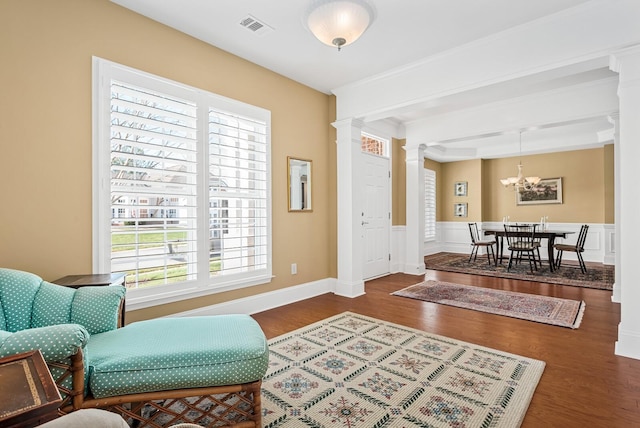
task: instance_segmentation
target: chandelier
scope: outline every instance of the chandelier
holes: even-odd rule
[[[517,191],[530,190],[541,181],[541,177],[533,176],[525,177],[522,171],[523,167],[520,160],[518,164],[518,173],[516,177],[510,177],[499,180],[505,188],[510,187]],[[522,155],[522,151],[521,147],[522,143],[522,133],[520,130],[519,135],[519,142],[520,158]]]
[[[374,11],[371,5],[365,0],[314,0],[307,13],[306,20],[307,25],[310,30],[318,40],[327,45],[337,47],[339,51],[343,46],[347,46],[357,40],[369,26],[373,20],[374,16]]]

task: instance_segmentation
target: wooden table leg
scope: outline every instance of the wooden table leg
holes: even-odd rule
[[[548,239],[548,258],[549,262],[550,272],[554,272],[555,268],[554,267],[554,252],[553,254],[555,237],[552,234]]]
[[[503,258],[503,246],[504,248],[503,242],[503,238],[502,236],[496,237],[497,238],[496,243],[497,241],[497,251],[499,254],[499,258],[500,264],[502,264]],[[497,259],[496,261],[496,267],[497,265]]]

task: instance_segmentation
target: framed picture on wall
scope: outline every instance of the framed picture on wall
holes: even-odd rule
[[[467,203],[458,203],[454,204],[454,216],[457,217],[467,217]]]
[[[516,193],[516,201],[517,205],[553,204],[563,204],[562,193],[562,177],[558,178],[547,178],[542,180],[530,190],[522,190]]]
[[[467,196],[467,182],[456,182],[454,186],[454,196]]]

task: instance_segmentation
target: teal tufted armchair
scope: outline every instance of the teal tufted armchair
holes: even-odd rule
[[[63,396],[63,406],[70,405],[74,395],[73,372],[77,371],[76,382],[83,390],[88,380],[88,365],[85,360],[85,352],[91,336],[113,330],[118,327],[119,315],[123,307],[125,292],[124,287],[85,287],[77,289],[64,287],[49,283],[34,274],[10,269],[0,269],[0,357],[12,355],[35,349],[40,349]]]
[[[268,349],[265,336],[258,324],[248,315],[225,315],[202,317],[165,318],[142,321],[118,328],[126,290],[122,286],[69,288],[49,283],[30,273],[0,268],[0,358],[40,348],[63,398],[59,413],[63,414],[86,408],[101,408],[118,413],[140,428],[149,427],[157,428],[179,423],[195,423],[206,426],[261,427],[261,382],[268,365]]]

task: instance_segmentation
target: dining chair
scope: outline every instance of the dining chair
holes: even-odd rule
[[[542,267],[542,261],[541,256],[540,249],[542,245],[542,237],[540,236],[535,236],[533,239],[533,244],[536,250],[535,253],[535,260],[539,265],[541,269]]]
[[[534,235],[532,243],[535,248],[534,259],[534,263],[538,263],[541,269],[542,266],[542,261],[540,251],[542,236],[536,236],[534,232]],[[516,223],[512,225],[515,230],[519,231],[523,230],[527,230],[533,224],[527,223]],[[520,262],[521,258],[518,257],[516,262]],[[538,224],[536,224],[536,231],[538,230],[537,228]]]
[[[479,235],[477,223],[468,223],[468,225],[471,237],[471,247],[472,245],[471,253],[469,259],[469,263],[472,259],[475,261],[477,257],[478,250],[482,247],[486,248],[488,262],[490,266],[493,260],[494,266],[496,263],[496,253],[493,247],[496,243],[495,239],[481,239]]]
[[[532,274],[537,268],[536,254],[537,248],[535,244],[535,235],[538,224],[518,225],[509,225],[505,224],[504,227],[507,240],[508,248],[510,251],[509,263],[507,269],[509,271],[514,260],[520,261],[525,254],[529,262],[530,268]]]
[[[582,252],[584,252],[584,245],[586,238],[589,226],[585,224],[581,226],[581,227],[576,244],[573,245],[569,244],[555,244],[554,247],[558,252],[556,257],[555,268],[559,268],[561,265],[563,253],[564,251],[575,252],[577,256],[579,262],[580,268],[582,273],[587,273],[586,265],[582,256]]]

